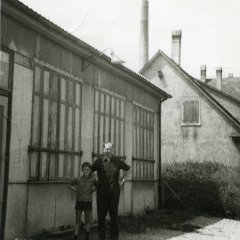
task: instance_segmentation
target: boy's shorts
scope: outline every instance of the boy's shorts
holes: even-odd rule
[[[90,201],[77,201],[75,207],[76,210],[81,210],[83,211],[88,210],[92,210],[92,202]]]

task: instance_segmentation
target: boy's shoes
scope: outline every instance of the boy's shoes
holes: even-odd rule
[[[85,231],[85,240],[89,240],[89,232]]]
[[[78,235],[74,235],[74,240],[78,240]]]

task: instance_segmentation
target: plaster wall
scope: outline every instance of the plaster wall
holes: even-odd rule
[[[240,166],[240,159],[239,148],[229,135],[235,130],[227,118],[221,114],[217,108],[205,97],[177,70],[164,59],[162,58],[158,58],[150,65],[148,69],[144,71],[144,76],[150,79],[151,82],[158,86],[164,86],[164,90],[170,93],[173,97],[167,101],[163,102],[162,109],[162,156],[163,170],[166,163],[172,163],[176,161],[212,161],[221,163],[232,166]],[[200,126],[182,126],[182,101],[183,97],[195,97],[199,99],[200,103],[200,116],[201,122]],[[156,72],[161,69],[163,73],[163,78],[159,79]]]

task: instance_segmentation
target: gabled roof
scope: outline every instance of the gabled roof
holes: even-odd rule
[[[232,124],[240,130],[240,124],[239,120],[232,115],[225,107],[221,104],[210,94],[205,90],[205,86],[210,87],[205,84],[199,80],[198,80],[194,78],[190,75],[179,65],[173,60],[160,50],[158,50],[158,51],[143,67],[140,71],[141,74],[150,66],[152,62],[160,56],[161,56],[165,59],[181,74],[195,87],[214,105],[215,105],[220,112],[226,117],[229,119]],[[240,103],[238,99],[232,97],[230,98],[238,103]],[[222,96],[229,97],[228,95],[222,93],[221,91],[217,90],[220,93],[224,95]],[[215,90],[213,87],[210,88]]]
[[[156,94],[160,95],[164,99],[171,98],[172,96],[158,87],[151,83],[145,77],[138,73],[133,71],[130,69],[122,65],[116,65],[111,64],[111,59],[101,51],[81,40],[76,37],[55,24],[24,4],[18,0],[3,0],[1,3],[1,12],[7,12],[7,14],[11,14],[11,16],[21,22],[28,23],[28,25],[32,24],[31,27],[36,31],[43,29],[41,28],[37,29],[37,25],[34,25],[34,21],[36,21],[40,24],[48,29],[54,34],[57,34],[61,36],[61,38],[57,37],[57,35],[52,35],[58,43],[66,41],[74,46],[78,51],[82,53],[82,57],[86,57],[87,60],[89,56],[98,56],[99,61],[94,61],[94,63],[100,63],[101,60],[105,67],[107,62],[111,69],[113,69],[117,72],[120,72],[133,78],[137,84],[144,86],[149,89]],[[7,6],[10,5],[18,9],[25,14],[30,17],[32,21],[26,18],[22,19],[21,16],[18,16],[11,12],[11,9]]]

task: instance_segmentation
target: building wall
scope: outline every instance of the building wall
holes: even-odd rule
[[[75,220],[74,205],[75,207],[75,196],[66,186],[66,182],[29,181],[30,155],[27,150],[31,142],[32,101],[33,89],[33,67],[36,62],[45,67],[63,74],[82,82],[82,114],[81,137],[81,148],[83,152],[82,161],[87,161],[92,162],[93,142],[94,98],[94,92],[97,87],[120,95],[125,98],[125,145],[126,163],[132,166],[132,159],[133,105],[135,102],[153,110],[155,112],[154,151],[155,164],[153,184],[148,182],[144,182],[132,183],[132,174],[121,190],[119,209],[120,214],[125,214],[131,212],[137,213],[145,208],[153,208],[157,207],[157,203],[158,155],[158,99],[145,91],[135,86],[127,80],[117,74],[91,64],[82,75],[82,66],[84,63],[81,57],[69,50],[59,45],[41,34],[36,32],[3,14],[2,15],[2,33],[1,35],[2,45],[13,51],[14,55],[15,63],[13,67],[14,72],[13,87],[12,120],[12,127],[9,179],[6,227],[6,239],[12,239],[15,237],[28,237],[34,234],[64,225],[73,225]],[[95,202],[97,197],[94,194],[93,205],[93,220],[97,218]],[[139,196],[144,196],[143,204],[137,200]]]
[[[158,86],[164,87],[163,89],[172,95],[172,98],[165,102],[163,102],[162,109],[162,156],[163,170],[165,163],[170,164],[176,161],[212,161],[221,163],[232,166],[239,166],[240,162],[239,146],[235,143],[233,141],[230,135],[235,130],[231,125],[228,119],[221,114],[215,106],[210,102],[190,83],[174,68],[163,58],[158,58],[142,74],[151,80],[151,82]],[[181,126],[182,120],[182,101],[183,97],[194,97],[195,95],[200,101],[200,110],[201,126]],[[228,110],[237,113],[237,109],[236,106],[228,104]],[[158,78],[157,73],[160,69],[163,73],[163,80]]]

